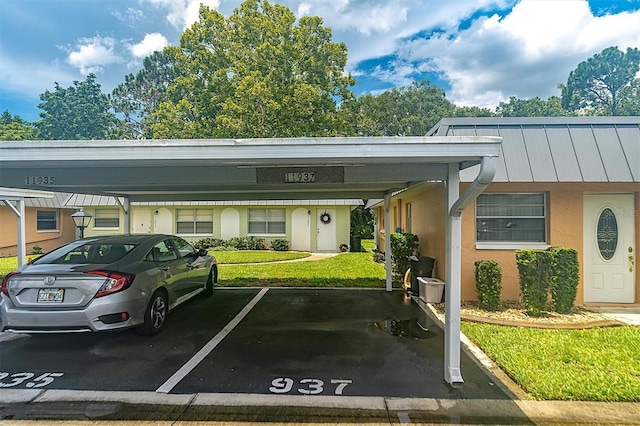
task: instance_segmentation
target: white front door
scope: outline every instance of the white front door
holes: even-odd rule
[[[634,303],[635,299],[635,264],[636,256],[634,243],[635,239],[634,214],[634,199],[633,194],[600,194],[596,195],[584,195],[584,240],[583,244],[584,254],[584,302]]]
[[[151,233],[151,213],[150,209],[133,209],[132,233],[142,234],[146,234]]]
[[[240,216],[238,211],[234,208],[229,207],[223,210],[221,216],[221,239],[226,240],[236,237],[240,237]]]
[[[337,229],[336,224],[336,209],[317,209],[317,250],[320,252],[337,252],[337,238],[336,233]]]
[[[311,251],[311,243],[310,224],[311,218],[310,211],[306,208],[298,208],[292,213],[291,228],[292,237],[291,246],[292,250],[297,251]]]

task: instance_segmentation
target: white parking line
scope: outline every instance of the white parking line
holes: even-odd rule
[[[168,393],[206,357],[240,322],[251,310],[267,292],[269,288],[264,288],[242,309],[235,318],[231,321],[215,336],[197,353],[162,385],[155,391],[159,393]]]

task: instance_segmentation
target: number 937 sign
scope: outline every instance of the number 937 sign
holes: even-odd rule
[[[319,379],[309,378],[302,379],[296,383],[293,379],[284,377],[283,377],[273,379],[269,388],[270,392],[278,394],[285,394],[291,392],[294,388],[294,384],[297,392],[304,395],[317,395],[325,393],[325,382]],[[333,390],[333,394],[338,395],[342,395],[344,390],[347,385],[352,383],[352,380],[334,379],[330,380],[331,385],[329,391]]]

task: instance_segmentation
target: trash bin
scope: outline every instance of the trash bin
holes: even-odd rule
[[[361,252],[362,250],[361,241],[361,237],[359,236],[351,236],[350,240],[351,246],[351,252]]]
[[[414,256],[410,256],[409,258],[411,274],[411,292],[414,294],[419,294],[419,288],[417,278],[420,277],[432,277],[432,275],[435,263],[435,259],[429,257],[421,256],[420,257]]]
[[[444,288],[445,283],[442,281],[436,278],[418,277],[417,281],[419,285],[419,296],[424,302],[429,303],[441,303],[443,298]]]

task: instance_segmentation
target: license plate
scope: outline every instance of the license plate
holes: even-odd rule
[[[64,293],[64,289],[48,289],[44,288],[38,290],[38,297],[37,301],[45,303],[59,303],[63,302]]]

